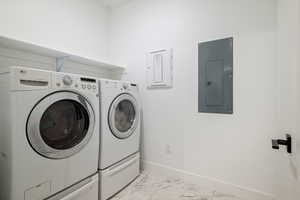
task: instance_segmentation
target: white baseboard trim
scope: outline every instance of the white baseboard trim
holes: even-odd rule
[[[232,194],[244,200],[278,200],[274,195],[241,186],[236,185],[212,178],[208,177],[201,176],[197,174],[188,172],[184,170],[177,169],[156,163],[144,160],[142,163],[142,168],[147,171],[154,174],[168,176],[173,176],[182,178],[186,181],[190,183],[194,183],[201,186],[205,186],[206,188],[210,188],[214,191],[216,191],[227,194]]]

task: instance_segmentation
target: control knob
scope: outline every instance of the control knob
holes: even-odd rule
[[[73,81],[71,77],[67,75],[65,75],[62,80],[64,84],[64,85],[68,86],[72,85]]]
[[[123,87],[125,90],[129,88],[129,84],[128,83],[124,83],[123,86]]]

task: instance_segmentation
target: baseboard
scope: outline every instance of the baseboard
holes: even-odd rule
[[[182,170],[155,163],[147,161],[142,161],[143,169],[155,174],[167,176],[173,176],[181,178],[190,183],[194,183],[201,186],[205,186],[207,188],[211,188],[212,191],[217,191],[221,193],[228,194],[232,194],[241,199],[246,200],[278,200],[274,195],[255,190],[255,189],[248,188],[229,183],[223,181],[208,177],[204,177],[197,174],[192,173]]]

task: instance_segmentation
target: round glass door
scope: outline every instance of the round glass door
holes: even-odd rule
[[[78,94],[70,92],[58,92],[50,95],[41,100],[33,109],[28,119],[27,128],[27,136],[30,143],[34,150],[40,154],[48,158],[59,159],[65,158],[71,156],[81,150],[88,142],[93,133],[94,125],[94,113],[88,101],[82,96]]]
[[[108,119],[110,128],[114,136],[115,136],[120,139],[124,139],[129,137],[132,135],[138,124],[139,117],[138,106],[135,98],[132,96],[128,94],[122,94],[115,99],[111,105],[109,111]]]

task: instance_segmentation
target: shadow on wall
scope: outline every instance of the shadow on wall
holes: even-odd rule
[[[141,105],[140,118],[140,162],[141,160],[140,169],[141,171],[145,169],[144,166],[143,162],[145,154],[144,141],[144,123],[143,110]]]

